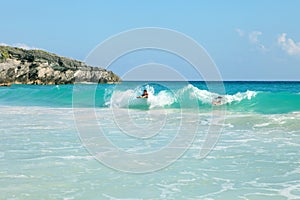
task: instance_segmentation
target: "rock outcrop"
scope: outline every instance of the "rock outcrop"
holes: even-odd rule
[[[70,59],[40,50],[26,50],[24,49],[6,46],[0,46],[0,86],[7,86],[13,84],[73,84],[79,82],[108,83],[112,83],[122,81],[119,77],[112,72],[101,68],[89,66],[80,61]]]

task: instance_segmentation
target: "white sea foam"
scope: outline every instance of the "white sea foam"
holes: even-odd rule
[[[185,95],[186,92],[190,98],[196,98],[202,102],[202,103],[211,104],[216,98],[221,97],[220,103],[223,104],[225,104],[235,102],[239,102],[245,99],[251,100],[251,99],[257,95],[257,92],[255,91],[250,91],[242,92],[244,93],[239,92],[233,95],[223,95],[211,92],[206,90],[202,90],[190,84],[189,85],[182,89],[178,94],[183,95]]]
[[[33,178],[33,176],[30,176],[22,174],[14,174],[16,175],[10,174],[12,175],[4,175],[3,178],[7,178],[18,179],[22,179]]]
[[[250,100],[257,95],[257,92],[255,91],[251,91],[247,90],[249,91],[243,92],[244,93],[239,92],[233,95],[225,95],[224,97],[225,99],[225,103],[239,102],[245,99]]]
[[[113,94],[110,100],[111,101],[106,102],[106,105],[109,105],[110,107],[117,108],[123,108],[128,107],[128,104],[131,98],[132,99],[135,95],[136,97],[136,92],[133,90],[120,91],[116,90]]]
[[[181,107],[196,105],[197,101],[199,101],[204,104],[211,104],[219,97],[218,101],[220,101],[219,104],[229,104],[235,102],[239,102],[245,99],[250,100],[258,94],[254,91],[239,92],[233,95],[223,95],[208,91],[209,90],[202,90],[190,84],[189,84],[184,87],[175,91],[167,90],[162,90],[155,94],[155,87],[148,85],[144,87],[147,89],[149,95],[148,99],[136,99],[142,92],[142,87],[135,90],[130,89],[125,91],[116,90],[114,91],[110,100],[106,102],[106,106],[107,105],[114,108],[126,108],[130,106],[147,105],[151,108],[163,108],[167,106],[173,105],[175,103],[179,103]]]
[[[189,98],[190,99],[195,99],[199,100],[203,103],[210,104],[212,102],[213,98],[218,96],[218,94],[210,92],[206,90],[202,90],[190,84],[189,84],[182,89],[177,92],[177,95],[182,97],[184,96]]]
[[[28,160],[47,160],[52,159],[59,160],[57,159],[61,160],[59,159],[66,160],[93,160],[94,158],[94,157],[90,155],[88,156],[75,156],[72,155],[68,156],[42,156],[25,159]]]
[[[286,187],[280,191],[280,193],[283,197],[284,196],[289,199],[294,200],[299,200],[300,198],[300,196],[298,195],[293,194],[293,191],[298,191],[299,193],[300,189],[300,184],[298,183],[299,184],[288,185],[290,186]]]
[[[148,101],[150,104],[150,108],[152,108],[168,106],[174,103],[176,100],[172,95],[165,91],[163,91],[159,92],[156,96],[154,95],[149,95]]]
[[[94,157],[85,152],[74,131],[73,124],[70,120],[70,111],[61,109],[31,108],[24,109],[11,107],[1,110],[1,144],[0,159],[2,163],[0,170],[0,177],[5,179],[0,186],[5,199],[14,198],[9,194],[16,193],[15,199],[23,199],[27,197],[20,195],[28,192],[33,200],[42,195],[67,199],[73,195],[75,199],[93,198],[116,199],[151,199],[160,197],[166,199],[232,199],[236,198],[245,199],[299,199],[300,182],[297,178],[299,174],[299,121],[300,113],[278,114],[274,115],[230,113],[227,118],[225,130],[212,152],[204,160],[197,157],[203,141],[202,135],[210,123],[210,115],[201,113],[186,113],[188,119],[193,119],[200,116],[202,125],[199,129],[199,134],[186,154],[172,165],[155,173],[139,175],[131,175],[104,167],[101,163],[94,162]],[[141,153],[139,148],[146,147],[160,148],[171,134],[176,131],[177,126],[173,126],[181,117],[170,109],[172,125],[158,134],[156,138],[145,143],[131,140],[124,140],[116,134],[116,143],[111,142],[115,145],[132,153]],[[101,120],[107,120],[106,133],[116,131],[109,125],[113,123],[113,118],[109,118],[110,108],[95,109]],[[186,94],[191,95],[194,100],[198,99],[190,85],[189,90]],[[74,188],[75,192],[68,194],[64,192]],[[169,95],[176,97],[177,93],[165,92]],[[154,113],[163,113],[162,110],[154,110]],[[49,129],[51,124],[51,131],[45,131],[42,127]],[[36,129],[26,128],[35,126],[40,128]],[[202,95],[210,93],[198,91]],[[134,99],[138,92],[133,91]],[[143,112],[133,110],[138,114]],[[136,164],[143,165],[142,161]],[[153,96],[159,96],[158,92]],[[248,96],[244,94],[246,101]],[[10,117],[8,122],[6,116]],[[80,108],[84,111],[88,109]],[[51,186],[51,190],[47,189]]]
[[[115,90],[110,100],[105,104],[113,108],[127,108],[131,106],[145,106],[151,108],[162,108],[169,105],[173,104],[176,100],[174,96],[169,92],[164,90],[155,95],[155,91],[154,87],[147,85],[145,88],[147,89],[148,95],[148,99],[139,99],[135,97],[139,96],[142,92],[141,87],[136,90],[131,90],[121,91]]]
[[[255,124],[254,127],[265,127],[270,125],[270,123],[266,122],[268,123]]]

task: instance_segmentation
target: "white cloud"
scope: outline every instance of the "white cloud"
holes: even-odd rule
[[[236,29],[235,30],[241,38],[242,37],[247,37],[247,38],[251,44],[257,46],[255,47],[264,52],[268,51],[268,49],[263,45],[259,39],[259,35],[260,37],[263,33],[260,31],[255,31],[247,32],[238,28]]]
[[[240,35],[238,36],[243,37],[245,34],[246,33],[242,30],[238,28],[234,30]]]
[[[277,41],[278,45],[286,52],[290,55],[300,55],[300,42],[296,42],[292,39],[291,38],[287,38],[287,34],[286,33],[282,33],[278,38]]]
[[[0,43],[0,46],[11,46],[5,43]]]
[[[248,36],[250,42],[255,44],[259,44],[260,43],[258,39],[259,36],[262,35],[262,32],[258,31],[253,31],[249,33]]]
[[[0,42],[0,46],[11,46],[20,48],[28,50],[33,49],[41,49],[39,48],[30,46],[23,43],[16,43],[9,45],[11,44],[1,43]]]

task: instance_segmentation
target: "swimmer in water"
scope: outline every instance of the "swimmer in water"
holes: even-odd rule
[[[148,94],[147,90],[144,90],[142,95],[137,97],[138,98],[148,98]]]
[[[224,97],[221,96],[219,96],[213,100],[212,103],[214,105],[221,105],[222,103],[222,98]]]

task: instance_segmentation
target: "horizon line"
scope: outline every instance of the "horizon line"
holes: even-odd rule
[[[300,80],[251,80],[247,79],[249,80],[123,80],[120,82],[147,82],[151,81],[156,82],[300,82]]]

